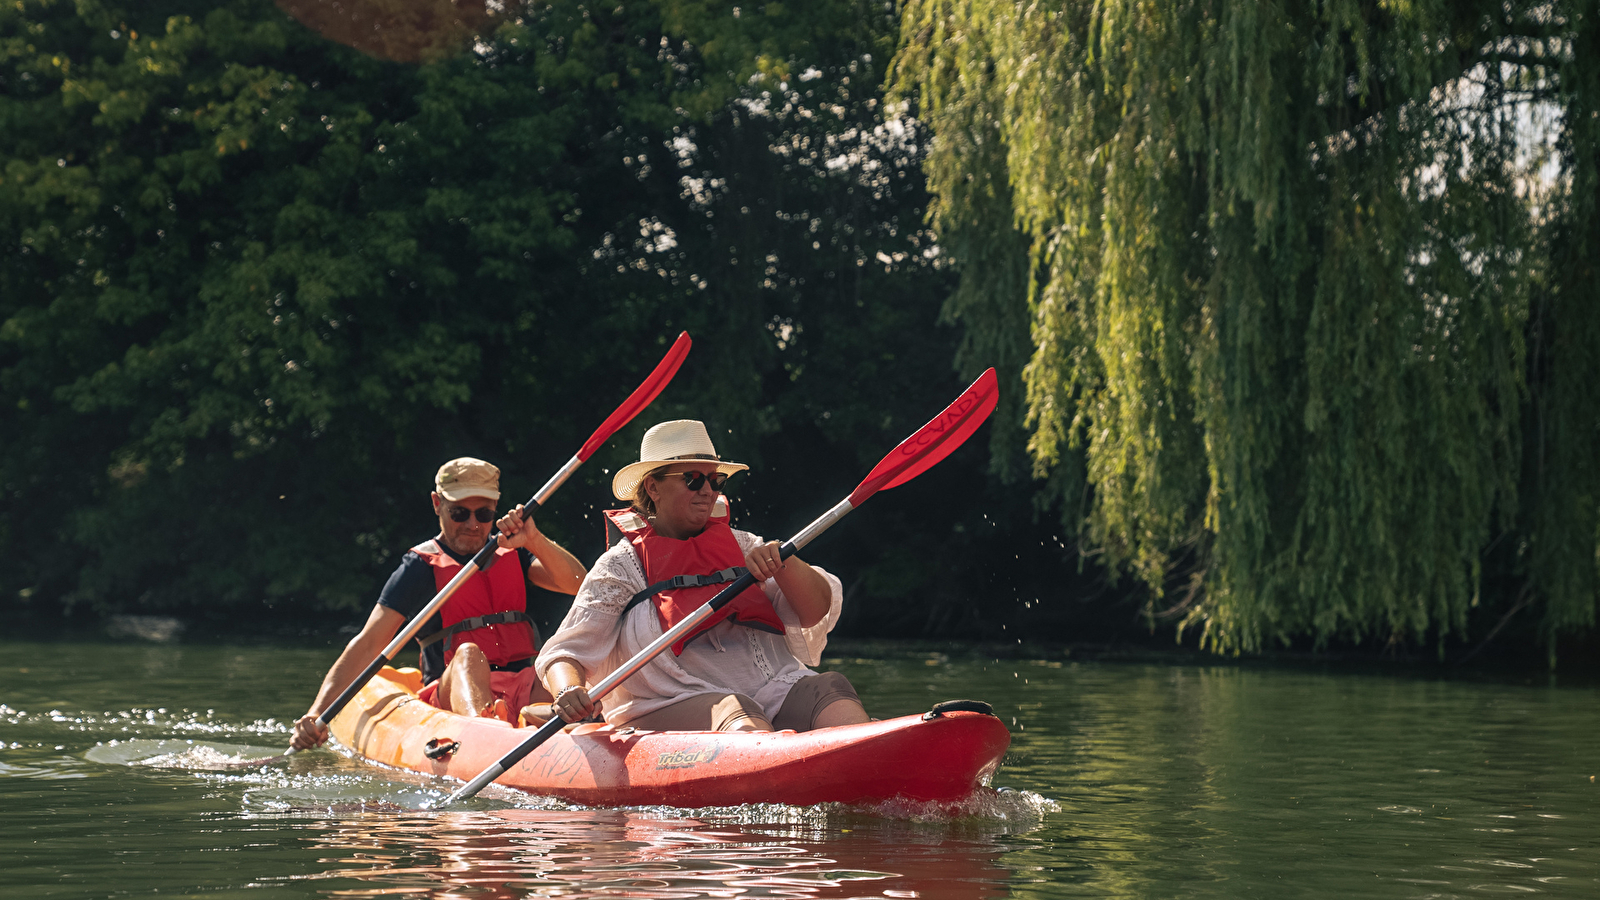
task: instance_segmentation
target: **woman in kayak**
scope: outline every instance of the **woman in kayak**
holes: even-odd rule
[[[696,630],[621,683],[602,702],[606,721],[650,730],[797,731],[870,721],[854,689],[842,674],[813,672],[842,607],[840,579],[793,556],[783,561],[778,543],[729,527],[728,505],[720,490],[728,476],[749,467],[718,458],[703,422],[681,419],[652,426],[642,440],[640,460],[620,470],[613,480],[614,495],[632,506],[606,514],[613,543],[589,571],[565,620],[540,651],[535,665],[554,698],[554,710],[570,723],[587,718],[597,709],[586,687],[612,672],[708,600],[743,567],[758,581]]]

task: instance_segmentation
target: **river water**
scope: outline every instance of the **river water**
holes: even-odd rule
[[[0,670],[0,897],[480,898],[977,897],[1262,898],[1324,897],[1437,898],[1529,893],[1557,897],[1600,897],[1600,768],[1595,739],[1600,702],[1591,688],[1442,679],[1307,668],[1026,659],[875,648],[825,662],[851,677],[874,715],[911,714],[949,697],[986,698],[1012,729],[1013,746],[994,782],[957,817],[899,808],[588,809],[493,788],[459,809],[428,811],[453,785],[373,767],[332,752],[304,753],[279,766],[237,772],[162,766],[161,752],[269,755],[285,745],[285,723],[302,710],[334,651],[232,646],[5,643]]]

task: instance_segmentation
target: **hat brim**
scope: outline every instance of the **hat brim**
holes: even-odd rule
[[[644,460],[627,465],[618,471],[613,481],[613,494],[617,500],[632,501],[638,486],[643,477],[653,470],[675,464],[704,463],[715,462],[718,472],[728,476],[749,469],[749,465],[727,461],[685,458],[664,460]]]
[[[452,491],[448,491],[436,485],[435,491],[446,501],[455,502],[471,497],[481,497],[493,500],[497,500],[501,497],[500,492],[485,487],[468,487]]]

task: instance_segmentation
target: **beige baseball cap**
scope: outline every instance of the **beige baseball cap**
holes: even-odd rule
[[[498,501],[500,494],[498,489],[499,469],[483,460],[469,457],[462,457],[450,461],[440,466],[435,479],[435,489],[444,500],[459,501],[468,497],[482,497]]]

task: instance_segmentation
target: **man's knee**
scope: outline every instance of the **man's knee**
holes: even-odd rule
[[[486,655],[479,646],[473,643],[464,643],[457,648],[447,668],[479,674],[486,674],[490,669],[490,664]]]
[[[486,655],[476,644],[466,643],[457,648],[441,676],[439,689],[450,709],[459,700],[471,699],[475,702],[480,699],[476,694],[488,691],[491,668]]]

